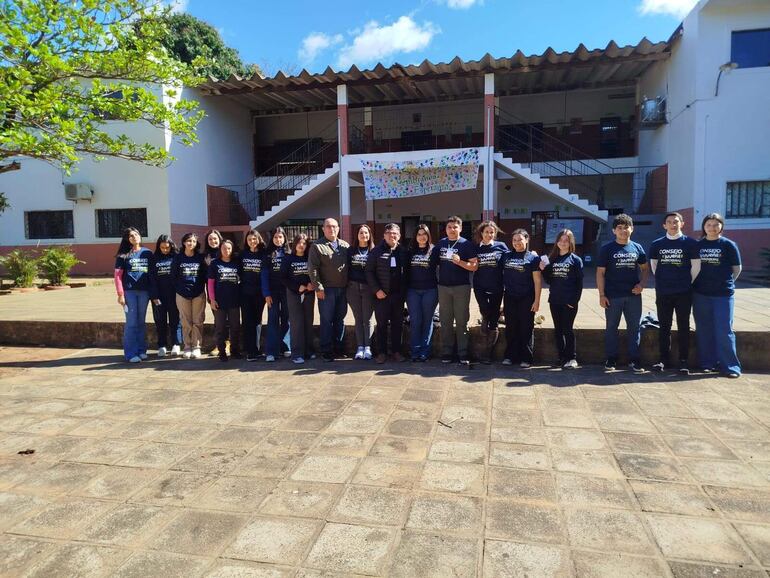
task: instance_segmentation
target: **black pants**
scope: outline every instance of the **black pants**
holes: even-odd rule
[[[506,345],[505,358],[517,363],[523,362],[532,363],[534,347],[534,314],[531,310],[534,300],[534,295],[529,295],[522,297],[518,297],[506,294],[504,300]]]
[[[214,311],[215,329],[215,341],[221,356],[225,351],[225,343],[229,336],[231,354],[236,355],[240,350],[240,310],[238,306],[230,308],[220,308]]]
[[[241,307],[244,347],[248,356],[256,356],[259,349],[259,343],[257,343],[257,329],[261,324],[265,302],[261,294],[254,295],[241,295]]]
[[[168,348],[169,344],[181,346],[182,340],[179,311],[177,307],[175,293],[168,296],[161,296],[159,305],[152,304],[152,312],[157,334],[157,344],[158,348],[164,347]],[[171,334],[171,338],[169,342],[169,329]]]
[[[503,299],[503,295],[502,291],[498,292],[488,292],[474,288],[474,295],[477,301],[482,319],[482,327],[489,331],[497,329],[500,315],[500,306]],[[506,314],[506,323],[507,321],[507,312]]]
[[[289,318],[291,351],[294,358],[300,357],[305,358],[314,354],[313,337],[313,326],[315,307],[315,293],[311,291],[299,294],[287,289],[286,293]]]
[[[575,336],[573,329],[574,322],[578,309],[577,303],[572,306],[564,304],[550,304],[550,309],[554,325],[554,332],[556,348],[559,356],[559,360],[562,364],[576,358]]]
[[[692,304],[692,293],[688,291],[684,293],[665,295],[656,294],[656,300],[657,312],[660,325],[659,336],[659,345],[660,361],[667,365],[670,360],[672,317],[676,313],[678,336],[678,357],[680,361],[686,361],[689,356],[690,327],[689,323]]]
[[[376,324],[376,341],[378,354],[388,354],[388,333],[390,333],[390,353],[400,353],[402,348],[403,314],[403,307],[404,299],[402,293],[390,293],[383,299],[378,299],[375,295],[374,305]]]

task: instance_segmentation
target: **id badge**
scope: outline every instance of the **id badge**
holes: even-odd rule
[[[452,260],[453,256],[456,252],[456,250],[452,248],[447,248],[445,253],[447,261],[448,260]]]
[[[396,262],[396,258],[395,256],[391,256],[390,261],[390,267],[393,268],[397,266]]]

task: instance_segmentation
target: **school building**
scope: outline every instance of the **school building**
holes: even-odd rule
[[[84,262],[78,272],[107,273],[123,226],[137,226],[149,242],[169,231],[177,240],[185,232],[216,228],[238,241],[250,225],[266,232],[278,225],[317,236],[324,216],[338,216],[346,240],[358,224],[369,223],[379,236],[387,222],[400,222],[405,239],[424,221],[438,238],[448,215],[459,214],[466,222],[465,236],[481,219],[494,218],[506,232],[522,226],[531,232],[533,248],[541,252],[565,225],[576,232],[580,253],[591,257],[610,234],[608,224],[615,213],[631,213],[638,225],[634,237],[645,246],[661,233],[660,218],[667,210],[681,211],[691,232],[709,211],[726,215],[726,235],[739,243],[748,270],[762,267],[761,249],[770,244],[770,6],[766,0],[701,0],[666,41],[591,49],[581,45],[571,52],[496,57],[404,66],[400,65],[296,75],[212,80],[184,91],[184,97],[197,99],[208,115],[200,124],[199,143],[189,149],[175,143],[164,132],[137,125],[130,127],[133,136],[168,147],[177,160],[166,168],[151,168],[119,160],[84,161],[70,177],[43,163],[22,158],[22,170],[0,175],[0,185],[12,206],[0,216],[0,252],[16,246],[71,244]]]

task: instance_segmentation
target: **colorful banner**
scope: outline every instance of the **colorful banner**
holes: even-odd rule
[[[442,192],[475,189],[477,185],[479,169],[479,149],[466,149],[459,152],[440,157],[433,157],[416,161],[385,162],[361,160],[366,200],[412,197]]]

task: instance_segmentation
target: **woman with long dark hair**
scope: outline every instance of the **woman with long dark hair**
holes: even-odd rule
[[[174,242],[168,235],[163,234],[158,237],[154,254],[154,265],[152,270],[154,277],[154,292],[151,296],[152,304],[152,312],[157,334],[158,357],[164,357],[169,354],[175,356],[181,354],[182,334],[179,313],[176,303],[176,296],[171,271],[174,258],[178,251]]]
[[[548,257],[541,257],[539,267],[549,286],[549,305],[554,325],[554,336],[560,364],[564,369],[578,369],[575,339],[573,327],[583,289],[583,261],[575,252],[576,247],[574,233],[568,229],[564,229],[558,233],[554,245]]]
[[[533,252],[529,250],[529,233],[523,229],[517,229],[512,232],[511,242],[512,250],[505,253],[501,259],[504,291],[504,301],[506,348],[503,364],[507,365],[517,363],[523,368],[529,368],[533,362],[534,342],[534,317],[539,309],[542,284],[541,273],[539,269],[540,258]]]
[[[477,245],[478,268],[473,276],[473,290],[482,318],[481,326],[482,340],[482,353],[479,360],[483,363],[490,363],[495,345],[499,336],[498,324],[500,315],[500,307],[503,297],[502,270],[499,264],[503,255],[508,249],[505,244],[497,240],[498,235],[502,232],[494,221],[488,220],[480,223],[475,232],[475,237]]]
[[[284,256],[281,275],[283,282],[287,289],[286,294],[289,318],[290,340],[292,347],[293,363],[298,364],[304,363],[306,358],[315,358],[313,342],[313,323],[315,304],[315,288],[310,280],[308,270],[308,260],[309,238],[305,233],[299,233],[293,240],[290,253]]]
[[[206,235],[205,248],[204,246],[203,252],[207,265],[211,263],[212,260],[218,258],[220,255],[220,251],[221,245],[224,239],[221,233],[215,229],[211,229]]]
[[[419,224],[410,243],[406,264],[406,284],[407,288],[406,301],[409,314],[410,346],[410,356],[412,361],[425,362],[430,357],[433,328],[433,319],[438,302],[437,269],[439,263],[438,252],[433,245],[429,227],[424,224]]]
[[[261,235],[256,229],[250,229],[246,235],[243,250],[240,257],[242,331],[243,335],[243,344],[248,362],[256,361],[259,353],[263,312],[265,304],[261,286],[261,274],[264,257],[265,244]]]
[[[117,252],[114,273],[114,281],[117,293],[117,301],[124,309],[126,321],[124,328],[123,345],[125,359],[133,364],[147,358],[145,319],[151,292],[154,293],[154,281],[151,273],[153,256],[152,251],[141,246],[141,234],[136,228],[130,227],[125,229]]]
[[[702,236],[697,245],[701,263],[701,269],[693,284],[693,310],[696,326],[697,349],[700,366],[705,372],[721,372],[731,379],[740,377],[742,368],[737,355],[735,334],[733,328],[735,282],[742,270],[741,256],[737,245],[731,240],[722,236],[725,221],[719,213],[709,213],[702,221]]]
[[[228,336],[230,343],[230,353],[233,358],[240,358],[240,334],[239,281],[239,266],[237,260],[233,254],[233,242],[225,239],[220,246],[220,256],[212,261],[208,267],[208,291],[215,322],[215,340],[220,361],[227,362],[228,357],[225,345]]]
[[[353,313],[357,348],[354,358],[367,360],[372,358],[371,339],[373,332],[372,318],[374,310],[374,299],[367,283],[365,271],[366,264],[369,253],[374,247],[373,234],[369,226],[364,224],[359,227],[356,236],[357,242],[352,245],[349,252],[349,267],[347,292],[347,300]]]
[[[201,357],[201,352],[206,300],[205,290],[207,271],[205,256],[200,253],[200,244],[196,233],[188,233],[183,236],[181,241],[182,249],[176,256],[172,265],[172,273],[176,294],[176,301],[181,320],[184,344],[183,357],[187,359]]]
[[[281,272],[282,262],[285,257],[287,240],[285,230],[281,227],[276,227],[271,236],[270,242],[266,250],[261,273],[261,280],[262,290],[268,310],[268,320],[266,354],[266,362],[274,362],[281,354],[281,348],[289,328],[289,323],[286,290],[281,278]]]

